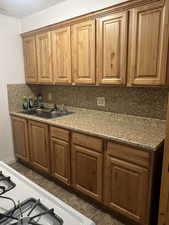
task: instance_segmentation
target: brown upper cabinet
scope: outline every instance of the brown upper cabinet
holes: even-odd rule
[[[37,56],[38,74],[38,81],[41,83],[51,83],[53,82],[52,65],[52,58],[51,41],[51,34],[50,32],[47,32],[39,34],[36,37]]]
[[[166,85],[166,67],[167,63],[168,43],[168,19],[168,8],[162,6],[158,2],[135,8],[131,10],[130,19],[129,55],[128,76],[128,80],[130,85]]]
[[[169,80],[167,76],[169,72],[167,68],[169,61],[168,53],[169,39],[169,4],[167,0],[155,0],[151,1],[139,0],[125,2],[123,6],[123,4],[106,9],[83,16],[62,23],[51,25],[50,27],[26,34],[23,35],[23,43],[25,63],[25,74],[27,83],[58,84],[66,84],[81,85],[85,84],[112,85],[145,86],[164,86],[169,85]]]
[[[36,50],[36,43],[35,36],[30,36],[23,38],[23,52],[24,56],[25,74],[25,78],[27,83],[37,83],[38,79],[37,74],[37,67]]]
[[[71,42],[72,48],[72,62],[73,82],[75,84],[95,84],[95,20],[90,20],[84,22],[73,25],[71,28],[72,44]]]
[[[70,34],[70,26],[69,26],[62,28],[52,31],[52,60],[53,68],[54,82],[58,84],[67,84],[71,83],[71,53]]]
[[[128,12],[121,12],[123,13],[113,14],[97,19],[97,26],[98,30],[97,35],[97,84],[109,84],[124,85],[126,81],[127,57],[127,44]]]

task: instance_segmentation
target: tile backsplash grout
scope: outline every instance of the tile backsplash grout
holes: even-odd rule
[[[71,86],[65,87],[67,86],[41,86],[41,93],[43,94],[45,101],[48,101],[48,93],[52,93],[52,100],[59,104],[63,104],[76,107],[81,107],[91,109],[127,114],[140,116],[156,118],[161,119],[166,119],[166,113],[168,93],[168,89],[160,88],[145,88],[137,87],[139,88],[103,86],[102,87],[90,86]],[[105,97],[106,103],[106,107],[98,107],[96,103],[96,97]]]
[[[22,96],[35,96],[40,93],[43,95],[45,101],[48,101],[48,94],[51,93],[52,97],[52,102],[59,104],[64,104],[69,106],[106,111],[125,114],[147,117],[162,119],[166,119],[167,102],[168,98],[168,93],[169,89],[165,88],[135,87],[128,87],[96,86],[65,86],[33,85],[19,84],[15,85],[11,84],[12,85],[8,85],[9,109],[15,111],[19,110],[22,100]],[[105,97],[106,103],[106,107],[98,107],[96,103],[96,97]]]
[[[36,86],[29,86],[25,84],[9,84],[8,86],[7,84],[8,96],[8,100],[9,110],[12,111],[20,111],[22,106],[22,102],[23,96],[25,96],[29,97],[30,96],[35,97],[39,92],[39,87],[35,85]]]

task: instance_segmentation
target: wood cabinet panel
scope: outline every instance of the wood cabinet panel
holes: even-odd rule
[[[162,177],[160,195],[159,215],[158,218],[158,225],[169,225],[169,103],[167,109],[167,114],[166,131],[166,136],[164,146],[163,164],[162,173]],[[169,102],[169,97],[168,100]]]
[[[55,138],[52,138],[51,141],[51,150],[52,168],[52,176],[55,177],[61,181],[69,185],[70,183],[70,150],[69,143],[66,142]]]
[[[49,140],[48,129],[48,125],[38,122],[33,121],[29,121],[29,136],[30,146],[31,162],[35,168],[40,169],[40,170],[45,172],[49,174],[50,170],[49,164],[50,166],[49,157]]]
[[[150,156],[149,152],[143,151],[127,146],[111,142],[108,142],[107,149],[107,154],[109,155],[123,160],[126,161],[137,164],[138,165],[148,168],[150,167]]]
[[[103,152],[103,140],[95,137],[83,134],[76,133],[72,133],[72,141],[73,143],[78,145],[84,147],[91,149],[92,149],[99,152]]]
[[[89,20],[91,21],[87,21],[73,25],[72,25],[71,29],[72,43],[71,42],[72,48],[72,59],[73,79],[73,83],[76,84],[94,84],[95,82],[95,20]]]
[[[51,34],[50,32],[47,32],[39,34],[36,37],[37,56],[38,74],[38,79],[40,83],[51,83],[53,82],[52,65],[52,58],[51,41]]]
[[[164,158],[163,164],[162,177],[161,189],[160,200],[159,214],[158,221],[158,225],[169,225],[169,173],[168,169],[169,165],[169,157],[167,152],[166,153],[165,151]],[[165,149],[166,152],[167,150],[166,149],[168,149],[168,147],[165,147]],[[168,144],[168,140],[167,141],[167,146]],[[168,137],[166,138],[168,139]]]
[[[128,12],[121,12],[123,13],[114,14],[103,17],[97,19],[97,26],[98,30],[97,35],[97,83],[102,84],[109,84],[124,85],[126,81],[127,58],[127,37],[128,29],[127,31],[128,25]]]
[[[147,5],[141,7],[135,8],[131,10],[130,30],[130,34],[129,53],[130,54],[129,61],[129,66],[128,70],[129,82],[130,85],[162,85],[166,84],[166,70],[168,47],[168,39],[169,31],[168,24],[169,26],[168,8],[164,7],[159,3],[155,3]]]
[[[104,187],[104,200],[107,205],[115,211],[124,215],[133,220],[142,224],[146,224],[148,223],[146,215],[147,211],[148,195],[148,170],[130,163],[120,160],[110,156],[106,156],[105,160]]]
[[[72,155],[71,153],[72,159],[72,179],[73,187],[85,194],[95,199],[100,201],[102,198],[102,167],[103,169],[102,163],[103,157],[101,153],[96,152],[92,151],[89,149],[73,144],[72,147]]]
[[[71,82],[71,54],[70,35],[70,26],[58,29],[52,31],[52,48],[53,62],[53,66],[54,82],[56,82],[58,84],[70,84]]]
[[[24,61],[25,75],[26,83],[36,83],[38,82],[37,67],[36,49],[36,41],[35,36],[31,36],[23,38],[23,49]]]
[[[55,127],[50,127],[50,131],[51,137],[62,140],[69,142],[69,138],[70,132],[67,130],[61,128]]]
[[[16,157],[24,161],[28,162],[29,160],[29,151],[28,140],[27,125],[27,121],[24,119],[16,117],[12,117],[12,122],[13,134],[14,148]]]

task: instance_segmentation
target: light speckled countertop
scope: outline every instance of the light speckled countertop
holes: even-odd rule
[[[136,147],[154,151],[162,144],[165,136],[165,125],[166,121],[163,120],[140,117],[122,114],[119,114],[108,112],[69,107],[68,109],[74,113],[69,115],[52,119],[46,119],[30,115],[26,115],[21,113],[15,112],[11,112],[11,115],[19,116],[21,117],[38,121],[64,128],[85,133],[90,135],[94,135],[99,137],[104,138],[121,143],[127,144]]]

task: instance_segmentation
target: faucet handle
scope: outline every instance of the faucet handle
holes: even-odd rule
[[[64,104],[62,104],[60,108],[61,111],[63,112],[67,112],[67,110]]]

